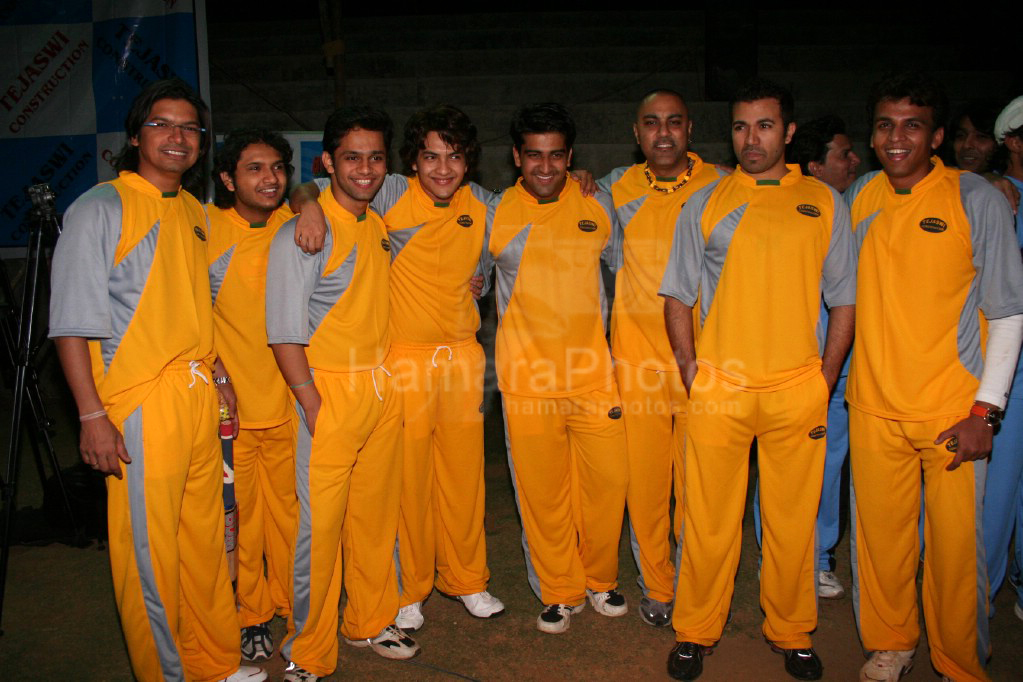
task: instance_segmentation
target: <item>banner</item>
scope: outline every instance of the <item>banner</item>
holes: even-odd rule
[[[47,181],[57,196],[57,210],[62,213],[75,198],[98,182],[114,178],[112,160],[124,143],[124,119],[136,95],[153,81],[177,76],[199,89],[195,0],[27,0],[0,7],[0,153],[6,162],[0,170],[0,248],[25,244],[27,236],[26,218],[31,205],[26,188]]]

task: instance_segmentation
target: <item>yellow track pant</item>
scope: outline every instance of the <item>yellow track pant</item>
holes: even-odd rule
[[[296,488],[299,505],[299,520],[294,549],[292,611],[282,652],[286,659],[319,676],[328,676],[336,669],[338,650],[338,607],[342,582],[342,555],[344,559],[344,583],[347,599],[341,632],[350,639],[372,638],[395,619],[398,609],[397,581],[393,563],[401,479],[401,420],[400,397],[392,380],[381,367],[370,371],[339,373],[316,370],[314,378],[322,403],[311,438],[301,410],[296,461]]]
[[[815,522],[823,476],[828,391],[823,376],[817,373],[799,384],[773,392],[744,392],[699,372],[688,402],[683,543],[673,621],[677,640],[711,646],[720,638],[730,607],[741,544],[741,527],[747,490],[749,451],[753,439],[757,438],[763,533],[763,560],[761,574],[761,606],[765,613],[764,636],[782,648],[810,648],[810,633],[817,625],[817,611],[814,550]]]
[[[424,600],[435,586],[448,595],[469,595],[485,590],[489,581],[484,530],[485,503],[482,406],[485,357],[481,346],[474,339],[438,346],[393,345],[387,364],[400,388],[404,410],[403,468],[397,555],[401,590],[400,606]]]
[[[683,471],[682,457],[684,442],[687,396],[678,371],[655,371],[616,361],[615,376],[622,402],[629,468],[627,502],[633,552],[638,567],[645,596],[660,602],[672,602],[675,586],[675,572],[669,535],[674,532],[676,539],[681,522]],[[676,525],[672,528],[671,501],[672,491],[676,492]]]
[[[290,611],[290,550],[294,537],[297,514],[297,502],[295,494],[295,450],[297,418],[275,427],[260,429],[241,429],[233,445],[235,488],[239,522],[237,550],[237,577],[236,592],[241,628],[264,623],[276,614],[286,618]]]
[[[989,679],[982,666],[989,653],[986,570],[980,528],[986,461],[966,462],[954,471],[944,470],[954,456],[943,444],[934,445],[937,435],[966,416],[916,422],[885,420],[850,407],[851,470],[855,492],[854,573],[858,587],[857,613],[863,645],[868,650],[907,650],[915,648],[920,638],[916,578],[919,562],[919,522],[922,469],[924,505],[924,566],[922,600],[931,660],[937,671],[959,682]]]
[[[544,604],[579,604],[585,599],[585,589],[602,592],[617,587],[618,547],[624,510],[628,471],[625,455],[625,437],[617,388],[611,383],[608,387],[569,397],[545,398],[503,395],[509,457],[524,534],[524,549],[532,588]]]
[[[120,426],[132,463],[122,466],[124,478],[107,477],[109,542],[114,591],[134,676],[144,682],[167,680],[218,680],[236,671],[240,660],[238,624],[224,549],[223,467],[218,436],[218,400],[206,368],[189,369],[188,362],[169,366],[145,400]]]

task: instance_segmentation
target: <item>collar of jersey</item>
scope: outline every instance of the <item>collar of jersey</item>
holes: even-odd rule
[[[919,181],[912,187],[907,190],[898,190],[893,187],[890,182],[887,175],[882,170],[882,175],[884,175],[886,188],[889,194],[894,197],[908,197],[921,194],[940,181],[945,174],[946,168],[938,156],[932,156],[930,160],[933,166],[930,172]]]
[[[564,197],[569,190],[571,185],[576,182],[569,174],[566,180],[565,184],[560,193],[555,197],[539,200],[530,193],[525,187],[521,177],[516,181],[515,188],[527,202],[536,205],[547,205],[556,203]]]
[[[687,156],[693,163],[693,170],[688,184],[692,182],[702,170],[702,160],[695,152],[688,151]],[[684,166],[682,172],[677,176],[669,180],[658,176],[654,176],[655,183],[665,189],[669,189],[677,183],[679,177],[684,177],[686,170]],[[639,170],[639,177],[645,189],[651,190],[646,180],[643,170],[645,163],[641,163],[636,165]],[[655,191],[650,192],[655,194]]]
[[[368,213],[364,213],[358,216],[354,215],[338,203],[330,188],[328,189],[320,193],[320,200],[325,216],[329,219],[337,219],[343,222],[347,222],[351,223],[360,222],[366,219]]]
[[[263,229],[272,224],[277,213],[281,209],[276,209],[265,222],[251,223],[241,216],[234,207],[226,209],[222,209],[229,219],[238,226],[247,229],[258,230]]]
[[[121,171],[119,174],[119,179],[130,187],[152,197],[159,198],[176,198],[181,192],[181,188],[172,193],[168,192],[164,192],[140,175],[132,171]]]
[[[799,182],[802,178],[800,167],[796,164],[786,164],[786,168],[790,171],[780,179],[767,183],[759,184],[759,180],[751,176],[741,169],[741,167],[736,169],[731,175],[738,182],[745,186],[752,187],[761,187],[788,186]]]
[[[435,210],[440,213],[451,210],[457,199],[461,186],[447,202],[437,202],[429,196],[423,188],[418,176],[412,176],[409,180],[409,186],[415,197],[419,205],[430,210]]]

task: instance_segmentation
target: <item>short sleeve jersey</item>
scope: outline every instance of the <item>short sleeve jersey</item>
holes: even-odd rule
[[[821,361],[816,332],[822,294],[829,307],[854,304],[856,287],[855,260],[846,205],[833,189],[815,179],[802,176],[798,166],[790,165],[788,173],[779,180],[757,180],[740,170],[697,192],[682,210],[660,293],[693,306],[699,294],[702,327],[696,350],[701,369],[745,391],[771,391],[798,384],[819,370]]]
[[[500,318],[496,342],[496,364],[500,391],[512,394],[545,397],[577,395],[605,385],[611,380],[612,370],[604,323],[607,307],[599,260],[610,257],[612,231],[616,218],[610,196],[602,191],[589,198],[583,197],[577,182],[569,178],[559,196],[538,202],[519,182],[501,195],[500,200],[490,209],[488,252],[495,262],[497,300]]]
[[[847,395],[849,404],[882,418],[921,421],[964,414],[972,404],[983,368],[983,338],[986,334],[986,320],[1023,313],[1023,269],[1008,202],[987,182],[976,175],[947,168],[935,157],[931,172],[909,190],[895,190],[884,173],[873,174],[848,191],[855,237],[860,244],[856,331]]]
[[[234,208],[221,209],[209,203],[206,207],[210,222],[209,249],[209,269],[217,350],[232,378],[232,382],[239,397],[239,418],[243,428],[257,429],[268,428],[284,423],[293,413],[287,384],[277,369],[273,353],[267,344],[265,306],[267,266],[271,242],[277,229],[294,215],[287,207],[283,206],[274,211],[267,221],[253,224],[242,218]]]
[[[417,178],[390,174],[370,206],[383,218],[391,244],[390,305],[390,328],[393,342],[415,344],[439,344],[472,338],[480,324],[479,311],[469,289],[469,280],[478,269],[485,238],[487,205],[494,195],[473,183],[462,186],[448,202],[436,202],[427,195]]]
[[[268,342],[305,345],[310,368],[335,372],[352,372],[373,369],[381,364],[389,348],[388,317],[389,255],[390,245],[382,220],[371,210],[357,217],[344,209],[329,191],[323,191],[318,200],[326,219],[327,229],[323,251],[313,255],[306,254],[294,244],[295,217],[278,230],[272,242],[267,272],[266,321]]]
[[[675,371],[677,367],[665,330],[663,301],[657,294],[666,266],[680,210],[694,193],[723,175],[713,165],[705,164],[696,154],[689,152],[689,158],[692,163],[691,177],[685,185],[672,192],[668,192],[679,180],[675,178],[646,178],[645,163],[617,169],[597,183],[612,194],[622,235],[616,243],[621,244],[621,252],[618,256],[614,301],[611,320],[612,355],[616,361],[654,370]]]
[[[136,173],[122,172],[116,180],[98,185],[79,197],[65,213],[63,233],[57,244],[53,261],[49,336],[75,336],[90,339],[92,369],[99,395],[113,422],[124,420],[144,399],[163,370],[173,362],[213,362],[213,326],[207,265],[207,219],[200,203],[184,190],[164,193]]]

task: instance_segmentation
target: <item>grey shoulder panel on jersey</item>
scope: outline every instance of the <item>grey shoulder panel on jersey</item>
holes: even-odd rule
[[[855,305],[856,299],[857,250],[852,237],[850,212],[841,195],[832,188],[828,186],[833,202],[833,218],[829,247],[823,263],[821,279],[821,292],[828,307]]]
[[[677,218],[673,240],[668,260],[658,295],[675,298],[687,306],[694,305],[699,294],[700,284],[706,245],[701,228],[702,216],[711,195],[719,182],[715,181],[695,192],[686,203]]]
[[[598,179],[596,183],[599,189],[610,194],[612,190],[611,189],[614,183],[618,182],[625,173],[631,166],[622,166],[614,169],[602,178]]]
[[[474,182],[469,182],[468,185],[473,196],[479,201],[485,205],[489,206],[496,196],[500,196]]]
[[[866,185],[880,173],[880,171],[870,171],[855,179],[842,195],[844,201],[851,210],[856,199],[859,194]]]
[[[73,202],[64,215],[63,231],[57,242],[52,260],[49,337],[74,336],[88,338],[110,338],[113,334],[110,299],[108,290],[109,280],[121,234],[122,208],[120,196],[111,184],[101,184],[90,189]]]
[[[532,227],[532,222],[525,225],[505,247],[496,259],[496,278],[497,282],[496,293],[499,317],[503,316],[511,298],[525,246],[527,240]]]
[[[266,325],[269,344],[287,343],[307,345],[311,336],[310,327],[310,301],[330,257],[333,246],[333,236],[328,223],[323,250],[316,254],[306,254],[293,242],[297,217],[285,222],[273,237],[269,254],[266,288]]]
[[[978,304],[988,319],[996,319],[1013,315],[1023,312],[1023,266],[1014,229],[1014,218],[1008,202],[1002,194],[983,178],[971,173],[965,173],[960,176],[960,188],[962,204],[970,224],[970,231],[973,250],[973,263],[977,271],[977,281],[979,292]]]
[[[321,278],[317,284],[309,300],[309,322],[308,333],[310,338],[314,335],[322,321],[347,290],[353,278],[358,252],[357,254],[357,244],[352,247],[341,265],[328,275]]]
[[[392,263],[396,260],[399,254],[412,238],[423,228],[426,222],[408,228],[396,230],[388,231],[388,238],[391,244],[390,253],[390,259]]]
[[[238,244],[234,244],[209,265],[209,277],[210,281],[212,302],[215,304],[220,288],[222,285],[234,253]]]
[[[409,180],[406,176],[398,174],[387,174],[380,189],[371,201],[370,206],[375,212],[382,216],[396,204],[408,189],[409,185]]]

